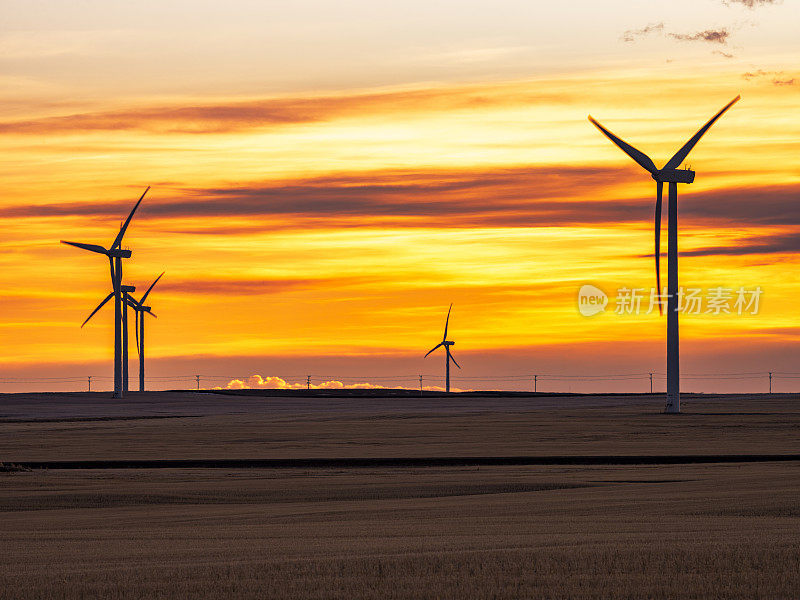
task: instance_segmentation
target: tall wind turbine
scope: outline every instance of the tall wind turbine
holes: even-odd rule
[[[142,296],[141,300],[137,301],[132,296],[128,296],[128,303],[135,311],[136,338],[139,361],[139,391],[145,391],[145,369],[144,348],[145,322],[144,315],[149,314],[154,317],[157,317],[151,310],[150,306],[145,305],[147,297],[156,284],[164,274],[163,271],[153,282]]]
[[[123,387],[122,346],[122,259],[131,257],[131,251],[122,249],[121,244],[126,231],[134,214],[150,187],[148,186],[145,191],[136,203],[120,229],[111,246],[107,249],[98,245],[60,240],[62,243],[107,256],[109,260],[115,307],[114,352],[114,398],[120,398],[124,396]]]
[[[590,116],[589,120],[607,137],[643,168],[648,171],[656,182],[655,227],[655,264],[658,294],[662,293],[660,282],[660,239],[663,183],[669,183],[668,216],[667,350],[667,398],[665,413],[680,413],[679,340],[678,315],[678,260],[677,237],[677,183],[690,183],[694,182],[695,172],[688,169],[677,169],[703,135],[730,107],[740,99],[738,95],[697,131],[697,132],[661,169],[657,168],[650,157],[627,143],[612,133]]]
[[[455,342],[447,340],[447,333],[450,313],[452,308],[452,302],[448,310],[444,331],[443,340],[428,352],[425,356],[426,357],[440,347],[444,346],[446,354],[445,362],[446,370],[446,392],[450,393],[450,361],[452,361],[460,370],[461,368],[453,357],[450,351],[450,346],[454,345]]]

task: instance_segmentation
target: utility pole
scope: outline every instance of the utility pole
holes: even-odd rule
[[[652,395],[653,391],[653,373],[651,372],[649,373],[650,387],[650,392]]]
[[[772,391],[772,388],[773,372],[769,372],[769,392],[771,395]]]
[[[534,393],[538,392],[537,391],[537,389],[538,375],[534,375]]]
[[[419,381],[420,391],[422,394],[423,390],[423,376],[421,373],[419,376]]]
[[[310,390],[311,381],[311,377],[309,374],[307,377],[307,389]]]
[[[91,384],[92,376],[88,376],[88,391],[91,392]]]
[[[196,380],[196,387],[198,391],[200,388],[200,375],[197,375],[195,376]]]

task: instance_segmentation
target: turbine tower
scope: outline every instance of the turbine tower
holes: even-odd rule
[[[123,371],[122,376],[123,393],[129,392],[129,339],[128,316],[128,309],[130,294],[136,290],[135,286],[120,285],[120,289],[122,296],[122,367]]]
[[[137,349],[139,360],[139,392],[145,391],[145,355],[144,350],[145,322],[144,315],[148,314],[155,318],[156,316],[151,310],[150,306],[145,305],[146,298],[156,284],[164,274],[163,271],[152,283],[139,301],[135,300],[132,296],[128,296],[128,302],[135,312],[135,325]]]
[[[661,169],[657,168],[650,157],[627,143],[612,133],[589,115],[589,120],[607,137],[643,168],[648,171],[656,182],[655,227],[655,265],[658,294],[662,293],[660,282],[660,239],[663,183],[669,183],[668,211],[668,273],[667,296],[667,390],[666,413],[680,413],[679,340],[678,315],[678,277],[677,218],[678,214],[677,199],[677,183],[693,183],[696,173],[688,169],[677,169],[703,135],[741,97],[737,95],[699,130]]]
[[[444,331],[443,340],[428,352],[425,356],[426,357],[440,347],[444,346],[446,354],[445,360],[446,384],[446,392],[450,393],[450,361],[452,361],[460,370],[461,368],[453,357],[450,351],[450,346],[454,345],[455,342],[447,340],[447,334],[450,312],[452,308],[452,302],[448,310]]]
[[[113,291],[112,293],[115,300],[114,327],[114,398],[120,398],[124,397],[123,384],[122,345],[122,330],[123,326],[122,309],[122,258],[131,258],[131,251],[122,249],[121,244],[126,231],[134,214],[150,187],[148,186],[131,211],[118,233],[111,246],[107,249],[99,245],[61,240],[61,243],[107,256],[109,260]]]

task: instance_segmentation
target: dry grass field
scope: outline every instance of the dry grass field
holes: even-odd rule
[[[377,469],[171,469],[8,471],[0,475],[0,598],[559,598],[800,598],[800,462],[744,464]],[[685,415],[659,415],[660,400],[647,397],[417,399],[413,400],[219,397],[202,394],[151,393],[116,403],[104,395],[0,395],[0,461],[67,459],[510,455],[695,454],[797,453],[800,446],[800,400],[796,396],[687,398]]]

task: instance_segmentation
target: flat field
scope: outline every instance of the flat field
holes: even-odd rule
[[[793,454],[800,452],[800,398],[795,395],[686,397],[684,415],[662,416],[660,396],[590,396],[370,398],[266,397],[154,392],[112,401],[107,394],[50,394],[0,395],[0,457],[7,469],[0,477],[0,598],[607,598],[794,598],[800,596],[800,462],[681,464],[320,469],[178,469],[18,470],[10,465],[27,461],[131,459],[614,455]]]

